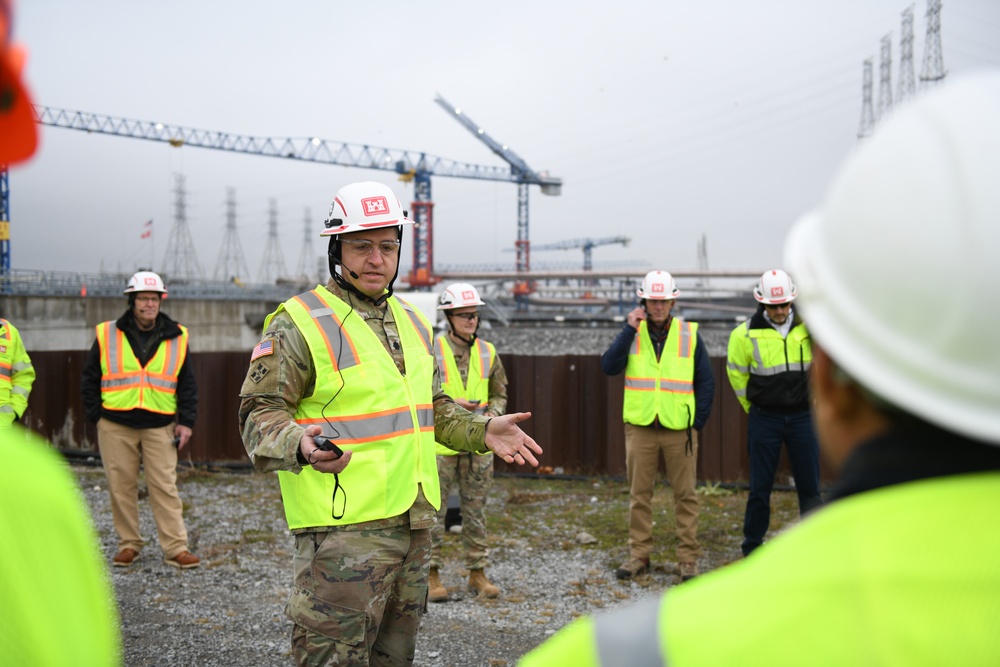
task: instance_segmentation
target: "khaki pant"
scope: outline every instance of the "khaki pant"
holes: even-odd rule
[[[629,531],[630,556],[647,560],[652,550],[652,497],[657,475],[659,456],[662,451],[669,481],[674,493],[676,530],[679,543],[676,551],[678,562],[694,562],[701,552],[697,537],[699,503],[695,491],[698,444],[697,433],[691,430],[692,452],[686,453],[687,432],[668,429],[638,426],[625,423],[625,436],[627,473],[630,488]]]
[[[182,505],[176,484],[177,449],[172,445],[174,424],[157,428],[135,429],[102,418],[97,424],[99,448],[109,488],[113,521],[119,540],[119,549],[130,548],[140,552],[145,543],[140,534],[138,500],[138,480],[141,461],[145,472],[149,498],[157,528],[160,547],[168,559],[187,549],[187,534],[182,514]]]

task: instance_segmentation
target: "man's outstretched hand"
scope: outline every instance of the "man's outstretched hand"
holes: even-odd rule
[[[538,466],[538,461],[533,454],[542,454],[542,449],[534,440],[520,429],[517,424],[530,418],[532,413],[514,413],[492,418],[488,424],[485,439],[485,443],[487,447],[506,462],[521,465]]]

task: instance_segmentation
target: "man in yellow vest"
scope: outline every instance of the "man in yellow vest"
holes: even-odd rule
[[[812,362],[811,340],[806,327],[793,304],[798,290],[785,270],[773,269],[763,274],[753,292],[759,305],[755,314],[732,331],[728,345],[727,373],[738,400],[748,415],[748,448],[750,471],[750,489],[744,518],[742,551],[745,557],[762,544],[770,522],[770,498],[784,442],[792,469],[801,515],[821,505],[819,482],[819,450],[811,415],[808,385],[808,372]]]
[[[262,341],[254,348],[243,387],[239,418],[245,447],[257,470],[278,472],[286,518],[296,544],[294,587],[285,611],[293,621],[292,652],[297,664],[407,665],[413,662],[416,634],[427,600],[432,528],[440,499],[434,440],[464,452],[493,452],[509,463],[536,465],[541,448],[516,425],[531,413],[489,417],[464,411],[443,392],[434,360],[432,326],[418,310],[393,295],[404,225],[411,224],[392,190],[381,183],[365,182],[346,186],[337,193],[321,236],[329,237],[330,282],[284,302],[266,321]]]
[[[447,331],[435,338],[435,356],[443,390],[460,406],[472,412],[490,417],[505,414],[507,400],[506,388],[507,380],[503,365],[492,344],[478,337],[480,318],[479,306],[485,305],[474,285],[466,283],[453,283],[440,294],[438,309],[447,317]],[[442,498],[447,498],[452,488],[457,487],[460,494],[461,536],[465,554],[465,565],[469,571],[468,588],[472,591],[487,598],[496,598],[501,590],[489,581],[485,573],[488,556],[488,543],[485,514],[485,506],[493,477],[493,454],[463,454],[439,444],[437,448],[437,465]],[[436,602],[448,600],[450,595],[440,579],[441,549],[445,528],[447,502],[442,502],[433,531],[429,583],[429,601]]]
[[[632,578],[648,570],[652,548],[652,498],[661,452],[674,496],[679,574],[684,581],[699,574],[697,559],[701,552],[697,537],[699,505],[695,489],[699,431],[709,416],[714,396],[714,379],[708,355],[695,324],[671,315],[679,292],[671,275],[664,271],[652,271],[646,275],[637,291],[641,305],[628,313],[626,325],[602,357],[602,370],[610,376],[625,372],[623,419],[625,426],[626,467],[630,490],[629,525],[629,557],[616,571],[616,578]]]
[[[99,448],[108,483],[114,526],[119,539],[118,553],[113,557],[113,566],[128,567],[136,561],[145,543],[140,532],[138,504],[138,480],[141,463],[158,532],[158,540],[167,564],[182,569],[197,567],[201,559],[189,551],[181,501],[176,485],[178,452],[188,446],[196,416],[197,392],[194,373],[188,361],[188,331],[159,310],[167,291],[159,274],[142,270],[131,277],[124,292],[128,297],[129,309],[116,321],[103,322],[96,327],[97,338],[86,360],[82,375],[83,408],[89,421],[97,424]]]
[[[32,362],[24,347],[19,331],[7,320],[0,317],[0,428],[10,427],[12,423],[19,420],[26,409],[30,392],[36,376]]]
[[[1000,195],[996,185],[1000,167],[1000,72],[992,71],[954,80],[899,109],[839,170],[820,209],[801,218],[786,240],[785,260],[798,282],[800,303],[814,339],[811,384],[817,432],[823,454],[840,475],[830,500],[794,527],[738,562],[646,602],[601,617],[578,620],[522,660],[521,666],[673,665],[1000,665],[1000,524],[1000,362],[994,335],[1000,325],[995,286],[1000,283]]]

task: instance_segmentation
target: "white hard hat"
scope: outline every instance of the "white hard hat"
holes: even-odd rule
[[[468,283],[455,283],[446,287],[439,297],[437,310],[448,310],[472,306],[486,305],[481,299],[477,289],[472,285]]]
[[[663,300],[671,300],[676,298],[680,293],[671,274],[665,271],[656,270],[647,273],[637,291],[637,295],[642,299]]]
[[[148,271],[141,271],[134,274],[129,280],[126,288],[123,293],[127,294],[135,292],[158,292],[166,295],[167,290],[160,276],[154,272]]]
[[[795,300],[797,296],[797,288],[792,282],[790,276],[784,271],[777,268],[764,273],[753,291],[755,299],[759,302],[770,305],[789,303]]]
[[[360,182],[343,187],[337,192],[320,236],[331,236],[372,229],[412,224],[402,207],[398,198],[388,186],[375,182]]]
[[[1000,359],[995,342],[1000,320],[997,296],[1000,269],[1000,73],[994,72],[955,80],[898,110],[839,171],[820,209],[797,221],[785,246],[786,265],[796,275],[800,290],[799,302],[814,336],[837,363],[863,386],[902,409],[956,433],[1000,446]]]

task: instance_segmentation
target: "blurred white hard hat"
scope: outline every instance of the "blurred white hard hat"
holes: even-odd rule
[[[847,373],[873,392],[915,416],[965,436],[1000,445],[1000,356],[995,339],[1000,328],[1000,139],[1000,72],[990,72],[955,80],[901,108],[841,167],[819,209],[798,220],[785,243],[785,264],[798,280],[800,306],[813,336]]]

